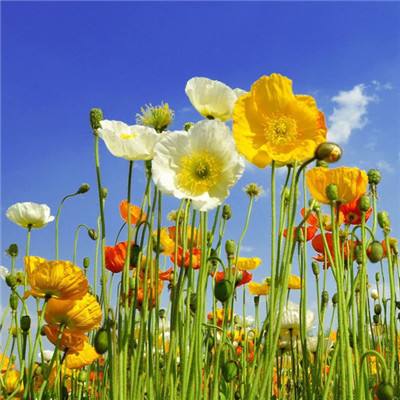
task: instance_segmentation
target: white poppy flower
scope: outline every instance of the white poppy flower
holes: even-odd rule
[[[306,338],[307,344],[307,348],[309,352],[315,353],[317,350],[318,341],[318,337],[316,336],[310,336]]]
[[[43,350],[43,358],[45,362],[50,362],[53,356],[54,352],[51,350]],[[39,351],[38,356],[40,358],[41,358],[41,354]]]
[[[7,275],[9,275],[10,272],[9,271],[6,267],[0,265],[0,278],[4,280],[6,279]]]
[[[31,202],[23,202],[21,203],[16,203],[9,207],[6,213],[7,218],[11,221],[20,226],[26,228],[30,227],[33,228],[41,228],[45,226],[50,222],[54,221],[54,216],[50,216],[51,212],[49,207],[45,204],[39,204]]]
[[[242,157],[237,153],[234,142],[228,128],[224,123],[214,120],[204,120],[195,124],[188,132],[180,131],[170,132],[161,138],[155,147],[155,154],[152,165],[152,173],[154,182],[161,191],[174,196],[179,199],[191,199],[194,208],[204,212],[221,204],[229,194],[229,190],[241,176],[244,170],[244,162]]]
[[[289,301],[284,309],[282,314],[281,327],[282,330],[292,330],[298,331],[300,328],[300,309],[299,305]],[[314,319],[314,312],[307,310],[306,313],[306,330],[309,330],[312,326]]]
[[[120,121],[102,120],[101,123],[101,128],[97,131],[99,135],[104,141],[108,149],[114,156],[123,158],[130,161],[139,160],[151,160],[154,155],[154,146],[161,136],[153,128],[140,125],[134,125],[130,126]]]
[[[207,118],[214,118],[222,121],[226,121],[232,118],[233,107],[239,95],[246,93],[240,89],[233,89],[221,82],[216,80],[212,80],[204,77],[194,77],[189,80],[186,85],[185,91],[195,109],[203,116]]]

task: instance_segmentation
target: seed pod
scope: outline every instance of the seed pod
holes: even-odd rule
[[[27,315],[23,315],[25,316],[21,316],[20,321],[20,325],[23,332],[28,332],[30,328],[31,324],[31,318]]]
[[[222,214],[222,218],[225,220],[229,220],[232,216],[232,211],[230,205],[226,204],[223,207]]]
[[[97,129],[101,128],[101,120],[103,120],[103,113],[101,109],[99,108],[92,108],[90,112],[90,123],[93,130],[97,130]]]
[[[378,185],[381,180],[381,174],[379,170],[375,169],[370,169],[367,174],[368,176],[368,181],[370,185]]]
[[[9,304],[11,309],[15,311],[18,307],[19,299],[16,293],[14,292],[12,292],[9,299]]]
[[[13,257],[17,257],[18,255],[18,245],[16,244],[11,244],[7,250],[6,251],[9,256]]]
[[[231,240],[227,240],[225,244],[225,250],[228,258],[233,258],[236,251],[236,245],[235,241]]]
[[[389,383],[381,382],[378,387],[376,393],[379,400],[390,400],[394,399],[394,390],[393,386]]]
[[[103,354],[107,352],[108,348],[108,338],[107,331],[103,328],[102,328],[97,331],[94,341],[94,345],[95,349],[98,354]]]
[[[228,300],[231,296],[233,291],[233,287],[232,283],[228,280],[224,279],[220,281],[215,283],[214,294],[217,300],[218,300],[222,303],[223,303]]]
[[[384,255],[384,251],[383,247],[381,243],[377,241],[373,241],[368,247],[367,251],[367,255],[369,259],[372,263],[376,263],[382,260],[382,259]]]
[[[370,198],[368,195],[365,195],[361,196],[358,202],[358,207],[361,212],[366,212],[370,209],[371,205]]]
[[[226,382],[231,382],[238,374],[239,370],[238,366],[236,362],[232,360],[231,360],[227,362],[222,366],[222,374]]]
[[[374,309],[374,311],[376,315],[380,315],[382,311],[382,308],[380,304],[375,304]]]
[[[387,212],[385,211],[380,211],[377,216],[379,225],[382,229],[386,229],[390,228],[390,220]]]
[[[338,200],[338,188],[336,184],[329,184],[326,188],[326,194],[327,198],[331,201],[335,201]]]

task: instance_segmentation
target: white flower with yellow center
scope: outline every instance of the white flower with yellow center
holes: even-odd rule
[[[154,155],[154,146],[161,136],[153,128],[140,125],[134,125],[130,126],[120,121],[102,120],[101,123],[101,127],[98,131],[99,136],[103,139],[108,149],[114,156],[126,159],[131,161],[138,160],[151,160]]]
[[[16,203],[9,207],[6,212],[6,215],[9,220],[22,227],[27,228],[41,228],[45,226],[50,222],[54,221],[54,216],[50,216],[51,212],[49,207],[45,204],[39,204],[31,202],[19,202],[21,203]]]
[[[231,89],[230,87],[219,81],[201,77],[194,77],[187,82],[185,91],[195,109],[203,116],[210,119],[218,119],[222,121],[226,121],[232,118],[233,107],[237,99],[246,92],[241,89]]]
[[[170,132],[161,138],[155,147],[155,154],[152,165],[153,180],[160,190],[165,193],[170,194],[180,199],[192,199],[193,207],[201,211],[207,211],[221,204],[229,194],[229,190],[241,176],[244,170],[244,160],[237,152],[232,137],[228,128],[224,123],[214,120],[205,120],[195,124],[188,132],[180,131]]]

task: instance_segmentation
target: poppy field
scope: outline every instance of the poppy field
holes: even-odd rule
[[[195,76],[187,82],[185,92],[198,115],[198,121],[186,123],[180,130],[170,130],[175,115],[168,103],[143,106],[134,125],[124,123],[96,107],[89,111],[88,127],[93,139],[93,187],[83,183],[77,191],[62,198],[54,217],[48,205],[22,201],[8,206],[6,217],[26,233],[26,243],[7,243],[7,265],[0,268],[0,274],[5,283],[1,295],[8,303],[0,316],[0,328],[6,340],[0,346],[0,399],[41,399],[252,400],[270,399],[311,400],[388,400],[400,398],[400,280],[397,239],[391,235],[390,212],[380,209],[379,198],[380,170],[334,165],[343,157],[341,146],[327,140],[326,118],[311,95],[296,93],[290,78],[276,73],[258,78],[248,91],[233,89],[221,82]],[[74,250],[68,259],[60,259],[59,222],[63,209],[74,196],[84,196],[90,190],[97,191],[97,219],[92,228],[80,223],[74,236]],[[119,232],[111,232],[105,213],[108,192],[103,180],[99,147],[104,146],[115,157],[126,161],[126,190],[113,217],[121,219]],[[253,241],[249,223],[267,226],[267,259],[243,256],[243,241]],[[37,229],[54,229],[54,258],[44,259],[29,242]],[[76,257],[80,231],[88,233],[96,255],[94,259]],[[241,189],[246,217],[243,221],[234,216],[230,204],[230,191]],[[265,171],[265,181],[241,185],[240,178],[250,165]],[[268,224],[253,213],[253,205],[261,195],[267,196]],[[135,174],[144,174],[145,185],[139,204],[132,202]],[[165,197],[178,199],[178,209],[165,208]],[[240,238],[232,241],[231,226],[241,226]],[[265,280],[255,280],[254,270],[262,269]],[[311,297],[317,301],[316,313],[307,307]],[[283,185],[277,185],[277,173],[284,177]],[[371,264],[378,272],[371,273]]]

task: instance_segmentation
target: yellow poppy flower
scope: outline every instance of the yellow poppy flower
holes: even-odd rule
[[[273,74],[269,76],[263,76],[252,85],[250,92],[241,96],[235,104],[233,115],[233,134],[238,150],[242,154],[252,163],[261,168],[265,167],[274,160],[279,165],[289,164],[295,161],[303,161],[312,158],[318,145],[325,142],[327,130],[323,113],[319,111],[313,97],[304,95],[295,95],[292,90],[292,81],[286,77],[278,74]]]
[[[326,187],[331,184],[335,184],[337,187],[339,201],[343,204],[351,202],[361,196],[367,191],[368,179],[366,172],[357,168],[347,167],[341,167],[333,169],[319,167],[315,167],[306,172],[306,183],[312,197],[319,202],[326,204],[331,204],[326,194]]]
[[[256,269],[262,262],[261,258],[256,257],[248,258],[243,257],[239,257],[237,263],[236,262],[237,266],[238,269],[243,271],[252,270]]]
[[[64,330],[62,334],[61,338],[59,342],[58,348],[63,351],[76,352],[82,350],[86,341],[87,341],[87,337],[84,333],[80,332],[72,332],[68,330]],[[57,345],[58,340],[60,332],[60,328],[57,326],[53,326],[45,325],[43,330],[47,337],[49,341],[55,345]]]
[[[79,267],[68,261],[51,261],[38,257],[31,256],[25,258],[25,269],[27,276],[27,280],[32,289],[26,294],[30,294],[36,297],[48,297],[73,300],[82,298],[88,292],[88,282],[86,276]]]
[[[20,382],[20,372],[15,370],[9,370],[7,374],[5,374],[4,379],[4,389],[5,393],[9,395],[13,393],[18,389],[17,393],[16,393],[14,398],[20,398],[24,391],[24,385],[22,379]]]
[[[292,274],[289,277],[288,285],[288,289],[294,289],[292,290],[300,289],[302,288],[301,281],[300,277]]]
[[[169,232],[167,228],[162,228],[160,231],[160,245],[162,254],[167,255],[171,255],[174,253],[175,249],[175,242],[170,236]],[[157,243],[157,231],[153,231],[153,237],[154,243]]]
[[[65,362],[65,366],[70,369],[79,369],[91,364],[101,356],[95,351],[94,347],[85,341],[83,349],[77,352],[69,352],[66,357]]]
[[[269,293],[270,287],[268,283],[266,282],[261,283],[253,282],[249,282],[248,286],[249,290],[250,293],[255,296],[266,295]]]
[[[45,317],[46,322],[51,325],[63,325],[67,330],[76,331],[87,332],[99,326],[102,318],[102,313],[100,305],[94,296],[88,293],[81,300],[66,300],[50,299],[47,304],[46,308]]]
[[[2,353],[0,353],[0,373],[3,373],[7,371],[7,369],[13,368],[15,366],[11,364],[11,361],[9,357]]]

